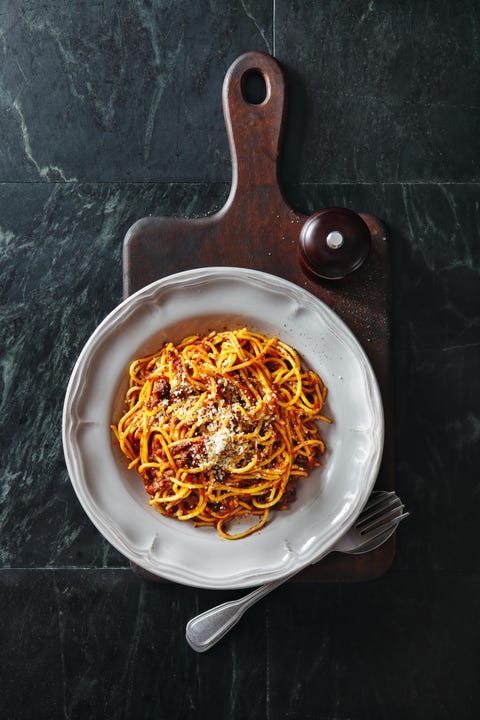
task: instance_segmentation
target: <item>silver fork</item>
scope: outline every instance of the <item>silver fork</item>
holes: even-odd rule
[[[408,516],[400,499],[394,492],[374,491],[352,527],[336,544],[329,552],[333,551],[351,554],[358,554],[371,551],[386,541],[395,531],[400,521]],[[249,607],[287,581],[300,571],[296,571],[278,580],[262,585],[243,597],[215,606],[191,619],[186,625],[186,640],[195,652],[205,652],[217,643],[238,622]],[[322,555],[315,562],[321,559]]]

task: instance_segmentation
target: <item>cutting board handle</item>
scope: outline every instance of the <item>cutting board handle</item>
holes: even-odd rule
[[[228,70],[223,85],[223,107],[232,160],[232,193],[238,200],[254,186],[258,188],[264,186],[269,186],[271,190],[280,192],[277,172],[283,124],[285,96],[285,80],[282,70],[274,58],[261,52],[249,52],[239,57]],[[248,90],[248,81],[252,79],[252,75],[260,75],[265,85],[265,96],[263,101],[249,99]]]

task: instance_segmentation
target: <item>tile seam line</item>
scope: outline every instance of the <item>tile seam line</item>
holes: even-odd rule
[[[0,574],[11,572],[44,572],[73,571],[128,572],[141,578],[141,576],[134,572],[130,566],[108,567],[96,566],[98,567],[86,566],[39,566],[37,567],[15,566],[13,567],[0,567]],[[372,578],[357,582],[343,581],[308,582],[306,581],[297,582],[293,581],[291,585],[299,588],[306,587],[313,585],[317,586],[330,585],[343,585],[362,584],[376,582],[387,580],[391,577],[401,578],[402,576],[421,575],[421,570],[396,570],[392,568],[384,575],[377,578]],[[453,577],[468,577],[480,580],[480,572],[469,572],[449,570],[440,570],[427,573],[428,578]],[[196,586],[190,586],[179,583],[172,583],[177,585],[195,590],[199,590],[203,589]],[[235,588],[231,591],[248,591],[248,588]],[[217,589],[221,592],[231,590],[228,588]],[[163,579],[164,582],[170,584],[166,579],[160,578],[160,583]],[[213,591],[211,587],[204,590]]]
[[[0,573],[12,571],[35,571],[39,572],[48,571],[77,571],[124,571],[135,572],[128,566],[111,567],[103,566],[65,566],[62,565],[58,566],[24,566],[0,567]]]
[[[272,55],[275,59],[276,55],[276,0],[272,0]]]
[[[0,179],[0,185],[26,185],[49,186],[112,185],[174,185],[200,186],[205,185],[231,185],[231,180],[169,180],[165,179],[159,180],[101,180],[50,181],[4,180]],[[353,186],[357,187],[366,186],[436,186],[441,185],[474,186],[480,185],[480,179],[467,181],[447,180],[427,180],[423,181],[411,180],[385,181],[380,180],[376,181],[324,181],[320,180],[312,181],[290,181],[281,183],[284,188],[290,186]]]

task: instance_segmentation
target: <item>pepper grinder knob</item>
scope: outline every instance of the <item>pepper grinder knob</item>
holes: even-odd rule
[[[345,208],[332,207],[322,209],[309,217],[303,226],[300,234],[299,255],[300,263],[305,273],[315,279],[340,279],[353,272],[361,266],[367,257],[371,246],[371,239],[368,227],[361,217],[357,213]]]

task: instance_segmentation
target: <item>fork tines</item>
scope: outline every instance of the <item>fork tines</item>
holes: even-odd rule
[[[390,528],[409,515],[409,513],[402,513],[405,506],[394,492],[380,498],[374,498],[367,503],[356,524],[356,528],[361,535],[365,535],[372,532],[376,534],[383,532]]]

